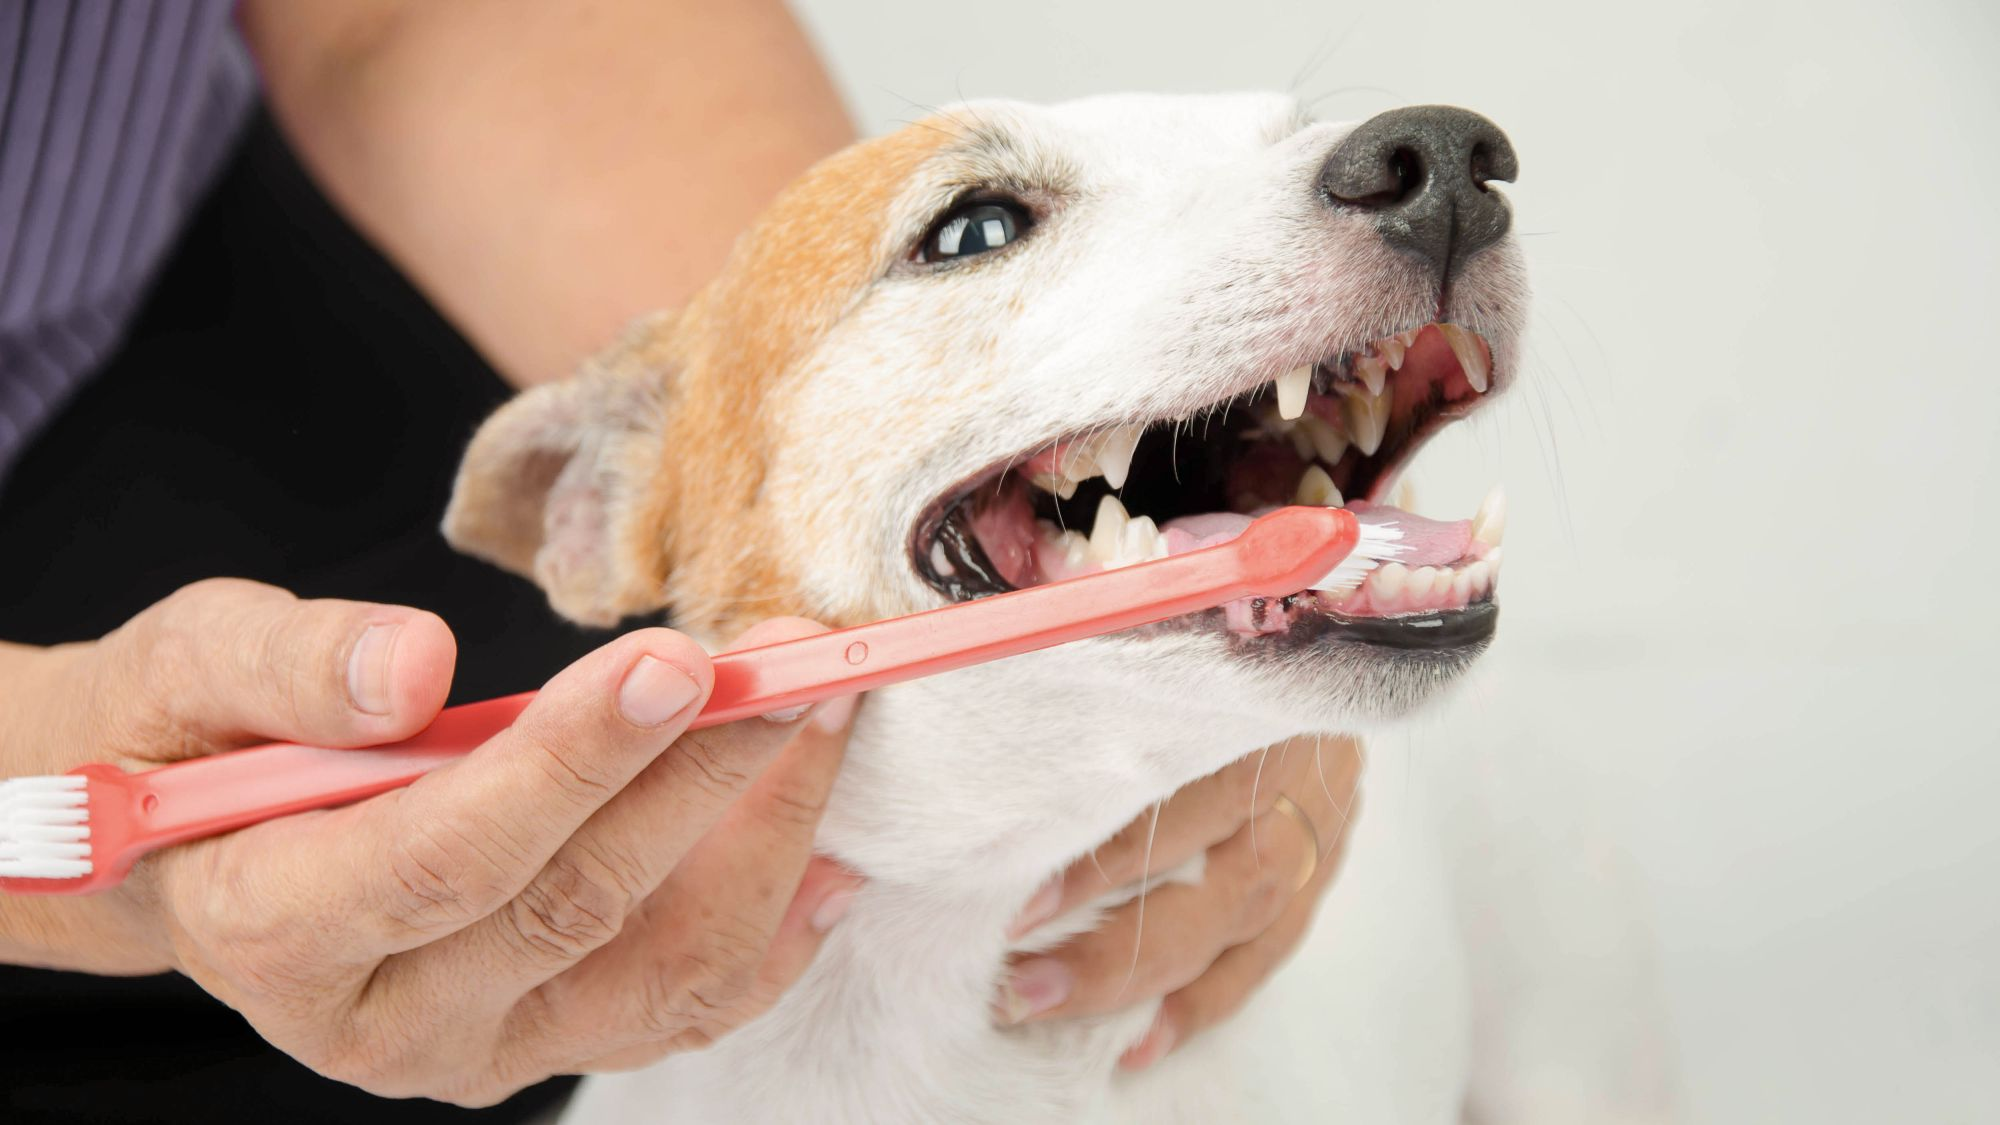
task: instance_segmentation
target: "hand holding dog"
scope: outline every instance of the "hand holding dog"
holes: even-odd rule
[[[467,757],[399,790],[344,808],[294,816],[158,853],[114,892],[78,899],[16,899],[0,904],[0,959],[101,972],[181,971],[243,1014],[267,1039],[317,1071],[378,1093],[486,1105],[551,1074],[633,1066],[714,1040],[766,1009],[804,970],[860,881],[812,854],[812,838],[843,753],[854,701],[830,701],[794,724],[757,719],[683,735],[713,685],[708,656],[685,636],[650,628],[614,640],[557,675],[515,725]],[[8,692],[0,734],[0,773],[45,775],[103,759],[137,768],[275,739],[354,747],[402,739],[427,725],[445,701],[457,650],[443,621],[418,610],[348,602],[303,600],[254,582],[216,581],[184,588],[100,641],[45,650],[0,649]],[[769,643],[818,630],[809,622],[780,619],[750,629],[741,644]]]
[[[1161,998],[1160,1012],[1147,1036],[1128,1050],[1120,1063],[1131,1070],[1150,1066],[1192,1035],[1230,1016],[1283,963],[1304,936],[1320,898],[1336,874],[1354,807],[1362,756],[1359,742],[1339,736],[1307,736],[1250,755],[1176,793],[1044,886],[1013,926],[1016,937],[1108,892],[1169,870],[1204,852],[1206,865],[1201,883],[1155,885],[1145,896],[1113,909],[1099,926],[1050,951],[1016,957],[998,1007],[1005,1022],[1094,1015]]]

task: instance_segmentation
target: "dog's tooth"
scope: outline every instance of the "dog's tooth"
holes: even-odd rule
[[[1149,516],[1132,517],[1125,526],[1120,542],[1116,565],[1127,565],[1153,558],[1161,537],[1154,522]]]
[[[1336,464],[1344,454],[1348,444],[1345,436],[1331,424],[1315,415],[1309,414],[1300,420],[1299,426],[1305,431],[1319,460],[1330,466]]]
[[[1089,558],[1101,563],[1108,563],[1115,559],[1124,536],[1129,517],[1122,503],[1114,496],[1107,494],[1101,499],[1089,537]]]
[[[1287,435],[1296,455],[1303,461],[1310,462],[1316,457],[1316,448],[1310,434],[1305,427],[1312,418],[1308,416],[1301,419]]]
[[[1475,579],[1473,568],[1481,565],[1476,563],[1454,572],[1451,581],[1452,594],[1455,601],[1461,603],[1468,602],[1472,596]]]
[[[1420,590],[1423,597],[1432,598],[1444,596],[1449,590],[1454,577],[1450,567],[1441,568],[1433,566],[1425,566],[1412,573],[1412,589]]]
[[[1035,487],[1064,499],[1069,499],[1074,496],[1078,482],[1056,473],[1037,473],[1030,476],[1030,483]]]
[[[1383,359],[1371,356],[1361,356],[1354,360],[1352,366],[1355,374],[1366,386],[1370,394],[1377,396],[1381,395],[1386,381],[1387,365]]]
[[[1400,337],[1393,336],[1377,341],[1373,346],[1380,354],[1388,369],[1392,371],[1400,370],[1407,348]]]
[[[950,562],[943,542],[939,540],[932,543],[930,551],[930,561],[934,572],[939,576],[950,577],[955,574],[955,569]]]
[[[1111,488],[1122,488],[1128,476],[1134,451],[1141,435],[1141,428],[1135,425],[1120,425],[1106,432],[1097,440],[1094,452],[1095,463]]]
[[[1097,461],[1093,443],[1080,441],[1067,446],[1058,460],[1057,470],[1060,475],[1074,485],[1098,475],[1101,471]]]
[[[1317,464],[1307,467],[1295,487],[1295,504],[1324,507],[1344,507],[1344,498],[1326,470]]]
[[[1274,379],[1279,416],[1286,420],[1298,419],[1304,413],[1310,388],[1313,368],[1308,363]]]
[[[1413,346],[1422,329],[1413,329],[1397,334],[1394,338],[1402,343],[1406,349]]]
[[[1255,407],[1255,415],[1265,432],[1276,438],[1287,438],[1298,423],[1280,417],[1277,406],[1270,402],[1258,402]]]
[[[1489,547],[1498,547],[1503,539],[1506,520],[1506,505],[1503,487],[1497,483],[1484,498],[1473,520],[1472,527],[1472,537]]]
[[[1372,456],[1379,450],[1387,427],[1393,396],[1388,393],[1373,395],[1362,393],[1345,394],[1343,401],[1343,417],[1352,442],[1365,456]]]
[[[1066,530],[1061,534],[1060,541],[1064,554],[1066,564],[1073,568],[1081,566],[1089,557],[1090,540],[1084,535],[1074,530]]]
[[[1383,601],[1393,601],[1399,599],[1407,585],[1409,570],[1402,563],[1386,562],[1375,569],[1369,581],[1370,586],[1374,594]]]
[[[1496,580],[1500,569],[1503,556],[1503,549],[1499,547],[1493,547],[1481,560],[1486,569],[1491,580]]]
[[[1442,323],[1437,327],[1456,358],[1468,382],[1476,392],[1485,393],[1489,385],[1487,362],[1474,335],[1466,330],[1450,323]]]

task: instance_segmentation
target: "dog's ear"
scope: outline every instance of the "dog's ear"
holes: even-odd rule
[[[518,396],[486,421],[474,437],[459,470],[442,527],[446,538],[455,548],[537,580],[558,613],[584,624],[610,625],[627,615],[659,609],[664,601],[658,548],[645,542],[635,511],[659,464],[664,395],[660,379],[644,363],[594,363],[570,379],[537,387]]]

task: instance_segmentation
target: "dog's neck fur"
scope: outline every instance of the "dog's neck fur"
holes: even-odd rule
[[[705,1051],[671,1058],[642,1077],[593,1085],[591,1098],[640,1097],[652,1090],[691,1120],[1079,1120],[1110,1090],[1119,1053],[1145,1033],[1156,1006],[1148,1003],[1110,1017],[1000,1028],[991,1009],[1007,956],[1023,945],[1009,941],[1006,928],[1041,882],[1181,784],[1289,733],[1277,719],[1152,706],[1124,694],[1121,706],[1105,706],[1103,659],[1087,643],[874,693],[861,713],[821,836],[821,847],[871,878],[808,972],[769,1014]],[[930,747],[987,745],[980,776],[939,777],[947,762]],[[1047,947],[1095,924],[1098,912],[1083,909],[1032,934],[1030,947]],[[993,700],[1038,702],[997,722]],[[745,1075],[785,1073],[784,1083],[748,1084]],[[1103,772],[1107,763],[1145,763],[1117,777]],[[964,775],[962,755],[949,768]]]

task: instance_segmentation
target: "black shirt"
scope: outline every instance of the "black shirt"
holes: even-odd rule
[[[320,197],[267,119],[258,117],[180,242],[119,352],[30,446],[0,490],[0,640],[44,644],[98,637],[179,586],[205,577],[240,576],[281,585],[300,594],[409,604],[441,613],[460,642],[454,703],[532,688],[610,635],[581,631],[555,618],[533,585],[448,550],[437,530],[459,456],[476,426],[510,391],[399,275]],[[523,1121],[568,1095],[569,1081],[552,1082],[477,1113],[422,1100],[388,1101],[319,1077],[264,1043],[239,1016],[178,975],[124,979],[0,967],[0,1122],[362,1122]]]

